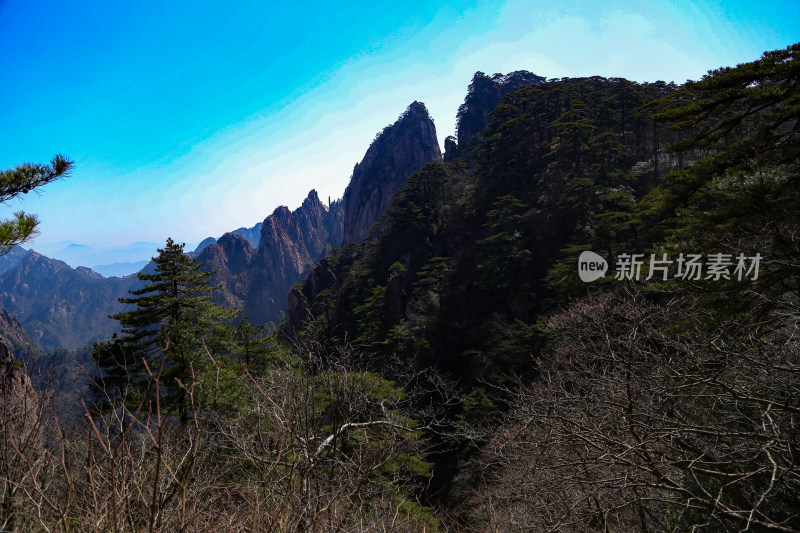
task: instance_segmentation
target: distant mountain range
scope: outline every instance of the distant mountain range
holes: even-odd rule
[[[96,265],[90,268],[105,277],[122,277],[133,274],[138,272],[148,264],[150,260],[141,260],[143,261],[129,262],[120,262],[102,265]]]
[[[110,275],[121,276],[137,272],[142,266],[135,266],[142,262],[146,262],[157,253],[156,251],[163,243],[141,241],[122,246],[90,246],[68,241],[63,241],[58,243],[44,244],[35,243],[30,247],[43,255],[63,261],[74,268],[81,266],[88,267],[104,275]]]

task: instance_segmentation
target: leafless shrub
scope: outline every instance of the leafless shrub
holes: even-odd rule
[[[121,405],[102,419],[87,415],[84,431],[72,432],[63,429],[55,418],[42,415],[25,420],[39,429],[16,429],[3,435],[2,482],[14,494],[4,531],[91,532],[244,531],[436,531],[437,523],[430,511],[414,502],[415,491],[427,478],[425,427],[411,415],[426,413],[416,408],[414,400],[395,384],[359,368],[346,348],[336,358],[324,357],[305,345],[309,353],[288,354],[260,377],[243,372],[234,379],[220,379],[225,366],[209,355],[210,376],[196,377],[184,387],[193,414],[185,424],[167,412],[159,396],[135,410]],[[241,405],[233,412],[216,409],[217,400],[233,391],[220,389],[221,383],[234,390]],[[17,436],[36,434],[41,444],[35,453],[20,444]],[[155,390],[159,390],[161,369],[147,369]]]
[[[800,388],[800,351],[798,347],[798,310],[784,309],[779,326],[766,331],[758,325],[730,319],[722,324],[695,303],[679,298],[657,306],[633,291],[620,292],[581,300],[551,319],[547,328],[554,342],[546,360],[539,361],[541,379],[523,388],[500,436],[494,439],[483,455],[480,466],[484,484],[471,500],[471,516],[486,531],[740,531],[795,531],[800,529],[800,445],[798,392]]]

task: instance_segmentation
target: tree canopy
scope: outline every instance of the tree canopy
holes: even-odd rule
[[[176,244],[170,237],[154,259],[155,267],[153,273],[139,273],[137,278],[148,283],[143,288],[129,292],[133,297],[119,299],[123,303],[133,305],[133,309],[111,316],[122,326],[122,335],[107,342],[96,345],[93,356],[102,373],[95,381],[96,388],[112,401],[127,394],[143,393],[143,384],[149,382],[147,368],[152,372],[159,368],[163,357],[164,364],[161,382],[164,388],[163,395],[175,408],[183,419],[188,415],[184,385],[192,381],[207,364],[206,350],[213,352],[223,350],[232,342],[233,331],[227,322],[238,314],[237,310],[223,309],[214,303],[210,293],[215,288],[207,281],[214,273],[201,270],[202,265],[183,252],[184,244]]]

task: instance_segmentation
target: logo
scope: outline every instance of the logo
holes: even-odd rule
[[[591,251],[583,251],[580,255],[578,261],[578,271],[580,279],[585,282],[592,282],[604,276],[608,269],[608,264],[604,258],[597,254]]]
[[[671,259],[666,252],[659,254],[653,253],[649,254],[649,262],[645,253],[621,253],[616,256],[614,264],[614,280],[649,281],[654,278],[656,282],[671,279],[687,281],[755,280],[759,279],[759,268],[763,258],[759,252],[750,257],[744,253],[719,253],[701,254],[678,254],[677,258]],[[583,251],[578,258],[578,271],[580,279],[584,282],[592,282],[605,276],[609,266],[605,259],[592,251]]]

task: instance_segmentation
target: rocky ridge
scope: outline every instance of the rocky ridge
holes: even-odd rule
[[[355,166],[350,182],[344,194],[344,232],[342,244],[359,241],[368,235],[372,227],[389,205],[395,193],[403,187],[409,177],[427,163],[441,160],[441,153],[437,139],[435,126],[424,104],[414,101],[394,124],[384,129],[375,139],[360,163]]]
[[[499,105],[501,98],[525,86],[534,85],[545,82],[545,78],[524,70],[512,72],[508,74],[496,74],[489,76],[482,72],[478,72],[474,75],[464,102],[459,108],[457,115],[457,131],[456,138],[450,137],[445,140],[446,160],[452,160],[459,154],[458,150],[464,147],[489,124],[489,114]]]

